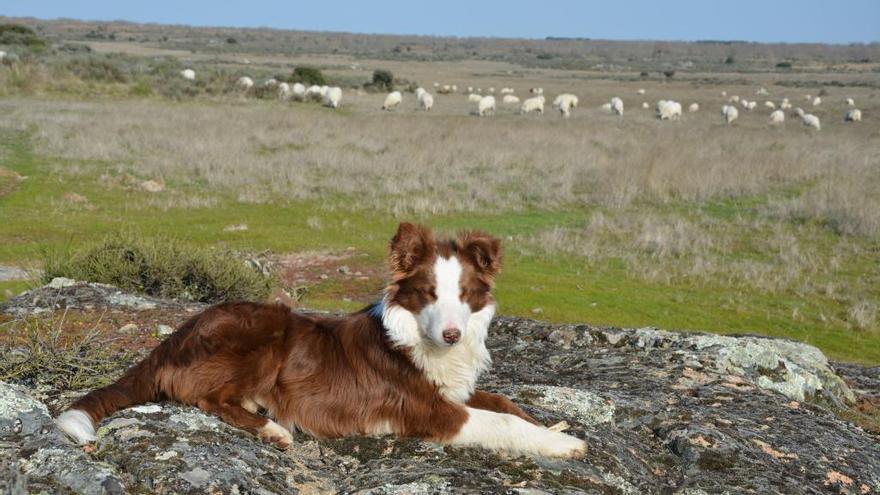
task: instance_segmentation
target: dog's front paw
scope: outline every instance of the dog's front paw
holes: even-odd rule
[[[587,453],[587,445],[585,441],[567,434],[547,430],[549,434],[546,442],[541,448],[541,454],[547,457],[560,458],[581,458]]]
[[[265,442],[269,443],[282,450],[286,450],[293,442],[293,438],[289,430],[274,422],[275,421],[268,420],[265,426],[262,427],[258,432],[260,439]]]

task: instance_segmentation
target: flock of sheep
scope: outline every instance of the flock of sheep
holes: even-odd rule
[[[278,96],[281,100],[320,101],[327,107],[338,108],[342,98],[342,88],[314,85],[307,87],[300,83],[289,84],[270,79],[262,84],[277,88]],[[529,97],[521,101],[512,88],[501,88],[500,92],[502,104],[510,106],[519,106],[519,114],[539,113],[544,114],[545,100],[543,88],[529,88]],[[467,87],[466,92],[469,102],[476,104],[476,114],[483,116],[495,115],[496,110],[495,87],[489,87],[484,95],[482,88]],[[738,105],[747,111],[754,111],[759,103],[733,94],[721,108],[721,115],[726,124],[732,124],[739,116]],[[682,103],[671,100],[659,100],[655,106],[656,117],[661,120],[680,120],[682,113]],[[764,107],[772,111],[769,116],[769,124],[776,125],[785,123],[785,110],[791,110],[792,104],[788,98],[783,98],[778,104],[768,99],[764,103]],[[578,105],[578,96],[568,93],[557,95],[551,106],[567,119]],[[798,107],[792,110],[805,126],[817,130],[822,129],[819,117]],[[434,107],[434,96],[423,88],[419,87],[414,91],[420,110],[429,111]],[[404,100],[401,91],[392,91],[386,95],[381,110],[392,110],[398,108]],[[624,117],[624,101],[616,96],[600,107],[603,111]],[[846,98],[845,103],[850,107],[844,115],[844,122],[861,122],[863,113],[855,107],[853,98]],[[433,86],[437,94],[453,94],[458,92],[457,85],[441,85],[435,82]],[[255,84],[251,77],[244,76],[237,79],[236,86],[243,90],[251,89]],[[808,94],[803,97],[814,107],[822,105],[822,99]],[[184,79],[195,80],[195,73],[191,68],[180,72]],[[695,102],[688,105],[688,112],[693,113],[700,111],[700,105]],[[756,96],[768,96],[769,92],[763,87],[756,90]],[[639,89],[636,93],[641,96],[646,94],[646,89]],[[648,102],[642,102],[642,109],[650,109]],[[722,91],[721,96],[727,98],[727,91]]]

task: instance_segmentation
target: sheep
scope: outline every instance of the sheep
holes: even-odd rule
[[[390,110],[399,106],[402,102],[402,94],[398,91],[393,91],[387,95],[381,108],[383,110]]]
[[[848,107],[849,106],[855,106],[854,98],[848,97],[844,100]]]
[[[862,119],[862,112],[858,109],[852,109],[847,111],[845,115],[844,122],[860,122]]]
[[[539,87],[533,87],[529,89],[529,93],[535,95],[542,95],[544,91],[543,92],[543,88]]]
[[[643,102],[642,104],[642,108],[647,110],[648,108],[649,110],[650,106],[648,102]]]
[[[817,95],[817,97],[813,99],[812,104],[813,107],[819,106],[822,102],[822,101],[821,97],[818,97]]]
[[[418,99],[419,104],[421,109],[426,112],[432,109],[434,101],[433,96],[429,93],[423,92]]]
[[[305,92],[304,97],[316,101],[322,101],[324,94],[321,87],[316,85],[312,85],[307,88]]]
[[[505,87],[500,90],[500,94],[505,95],[511,94],[515,92],[514,91],[512,88],[509,88]]]
[[[434,88],[436,89],[440,88],[440,83],[438,82],[434,82],[433,85]]]
[[[612,112],[612,108],[611,103],[605,103],[601,105],[600,104],[599,110],[605,113],[610,113]]]
[[[489,95],[489,96],[482,97],[478,104],[478,114],[481,116],[494,115],[496,108],[496,104],[494,96]]]
[[[806,114],[802,117],[803,125],[807,127],[812,128],[818,131],[822,129],[821,128],[820,121],[818,117],[812,114]]]
[[[764,87],[760,87],[756,92],[756,96],[765,96],[769,94],[769,93]]]
[[[640,88],[635,92],[639,95],[644,95],[646,94],[646,90],[642,88]]]
[[[776,108],[776,104],[771,101],[765,101],[764,106],[767,108],[775,110]]]
[[[578,98],[574,94],[564,93],[557,96],[552,105],[557,108],[563,116],[567,118],[570,116],[571,110],[577,107],[578,103]]]
[[[520,113],[525,114],[535,112],[543,114],[544,110],[544,105],[545,101],[544,96],[537,96],[525,99],[522,104]]]
[[[660,120],[679,120],[682,112],[681,103],[670,100],[659,100],[656,106],[657,116]]]
[[[481,94],[472,93],[468,95],[468,101],[474,103],[478,103],[482,98]]]
[[[495,93],[495,89],[494,87],[490,87],[489,89],[488,87],[488,92],[489,94],[493,94]]]
[[[6,58],[7,54],[5,51],[0,50],[0,62],[1,62]]]
[[[292,94],[293,99],[300,101],[304,100],[306,96],[306,87],[301,83],[294,83],[291,88]]]
[[[811,94],[807,94],[805,95],[804,96],[804,100],[807,101],[811,101],[813,99]]]
[[[722,92],[721,90],[721,96],[723,97],[727,97],[727,91],[723,90]]]
[[[788,110],[792,108],[792,106],[788,98],[783,98],[782,102],[780,103],[779,108],[783,110]]]
[[[516,96],[508,93],[509,94],[505,94],[501,101],[505,104],[518,104],[521,100]]]
[[[270,78],[270,79],[265,80],[263,85],[266,87],[269,87],[274,86],[278,84],[278,81],[274,78]]]
[[[440,94],[448,94],[452,93],[452,86],[450,85],[443,85],[437,89],[437,93]]]
[[[755,101],[749,101],[747,107],[748,110],[750,111],[754,110],[757,106],[757,102]]]
[[[254,86],[254,81],[250,77],[244,76],[237,79],[236,86],[241,89],[248,90]]]
[[[618,97],[613,97],[610,102],[610,106],[612,111],[617,115],[622,117],[624,113],[624,105],[622,100]]]
[[[738,118],[738,111],[736,107],[732,105],[724,105],[722,107],[721,114],[724,118],[726,123],[729,125]]]
[[[472,86],[468,86],[467,89],[467,93],[469,94],[474,92],[473,88]]]
[[[796,115],[801,118],[803,118],[805,114],[804,110],[802,108],[798,107],[796,107],[793,112]]]
[[[749,103],[750,102],[746,99],[742,99],[739,102],[740,104],[744,109],[748,109]]]
[[[335,109],[339,107],[342,97],[342,92],[341,88],[337,87],[328,87],[324,93],[324,105]]]
[[[695,102],[691,104],[690,105],[688,109],[690,113],[694,113],[698,112],[700,107],[698,103]]]
[[[740,97],[738,95],[734,95],[730,97],[728,101],[730,103],[737,103],[740,101]]]
[[[287,82],[283,82],[278,85],[278,97],[282,100],[288,100],[292,95],[292,91],[290,86]]]
[[[451,92],[455,93],[456,92],[458,91],[457,85],[453,84],[452,86],[451,84]]]
[[[185,69],[180,72],[180,73],[183,78],[187,80],[195,80],[196,76],[195,71],[191,69]]]
[[[770,115],[769,119],[769,123],[772,125],[780,124],[784,123],[785,119],[785,114],[783,110],[774,110]]]
[[[424,88],[420,87],[418,87],[417,89],[416,87],[415,93],[417,100],[421,99],[422,95],[426,93],[426,91]]]

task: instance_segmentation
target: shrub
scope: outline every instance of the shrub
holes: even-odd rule
[[[390,70],[378,69],[373,72],[372,79],[368,86],[377,91],[392,91],[394,88],[394,75]]]
[[[25,26],[14,24],[0,24],[0,45],[18,45],[25,46],[32,49],[39,50],[45,48],[46,42],[42,39],[31,29]]]
[[[731,65],[735,63],[735,58],[731,55],[726,58],[724,63],[728,65]]]
[[[72,59],[67,65],[67,69],[79,77],[84,80],[88,80],[123,83],[128,81],[127,74],[111,61],[106,59],[86,58]]]
[[[780,62],[776,64],[776,68],[781,69],[790,69],[792,68],[792,64],[793,63],[785,61],[787,62]]]
[[[239,41],[235,38],[233,37],[229,37],[226,39],[226,43],[229,44],[237,44],[238,42]]]
[[[154,296],[213,303],[232,300],[260,300],[267,297],[273,280],[247,266],[244,261],[227,252],[194,247],[172,238],[165,237],[145,238],[133,233],[117,233],[71,252],[48,251],[44,253],[44,278],[47,282],[56,277],[62,277],[110,284],[127,291],[138,292]]]
[[[289,82],[298,82],[308,86],[309,85],[317,85],[322,86],[327,84],[327,83],[323,75],[319,69],[311,67],[296,67],[294,70]]]
[[[664,76],[669,79],[673,78],[676,72],[673,70],[667,70],[663,72]]]

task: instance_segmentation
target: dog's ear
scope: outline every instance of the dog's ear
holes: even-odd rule
[[[395,277],[408,274],[415,266],[429,258],[433,254],[434,244],[433,236],[429,228],[405,222],[401,222],[395,235],[391,240],[389,258],[391,269]]]
[[[500,272],[501,266],[501,241],[498,239],[480,231],[465,231],[458,234],[458,241],[461,254],[469,259],[477,269],[480,272],[487,277],[492,278]]]

